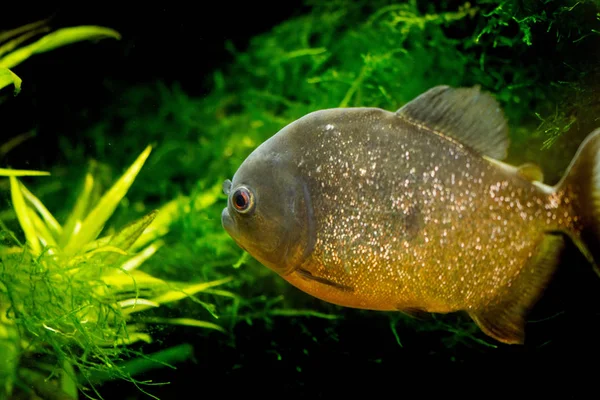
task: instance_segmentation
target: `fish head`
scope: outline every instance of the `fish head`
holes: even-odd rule
[[[237,244],[265,266],[282,275],[286,275],[294,271],[310,256],[315,242],[313,215],[307,186],[301,177],[289,151],[283,151],[270,140],[258,147],[240,166],[231,180],[226,180],[223,185],[223,191],[228,197],[227,206],[223,209],[221,217],[223,227]]]

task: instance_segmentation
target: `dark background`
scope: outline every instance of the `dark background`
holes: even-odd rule
[[[191,3],[177,6],[147,5],[125,2],[79,2],[66,6],[53,6],[53,2],[13,4],[0,11],[0,31],[9,29],[50,17],[50,27],[55,28],[83,25],[101,25],[121,32],[122,40],[104,39],[92,45],[88,43],[77,43],[35,56],[12,69],[23,81],[22,92],[10,102],[5,102],[0,111],[0,141],[31,129],[37,129],[37,138],[26,148],[16,149],[7,156],[6,162],[15,168],[24,167],[23,162],[32,163],[26,167],[51,165],[62,160],[58,152],[57,135],[74,135],[103,118],[103,108],[119,95],[119,91],[130,85],[160,81],[167,83],[178,82],[190,96],[200,96],[210,90],[211,73],[216,68],[226,67],[232,56],[224,45],[229,40],[237,50],[243,50],[253,36],[269,30],[278,23],[308,9],[300,0],[280,2],[275,7],[268,2],[229,2]],[[11,89],[4,89],[3,96],[11,96]],[[39,150],[32,155],[32,147]]]
[[[600,332],[598,315],[599,283],[589,267],[573,250],[566,254],[557,279],[535,311],[540,319],[559,315],[552,319],[528,325],[528,344],[524,346],[501,346],[493,350],[467,345],[451,350],[433,334],[404,333],[404,347],[399,347],[391,334],[381,335],[382,330],[389,331],[389,321],[378,313],[368,316],[353,310],[348,311],[337,332],[331,332],[329,321],[316,319],[300,322],[292,318],[279,318],[272,330],[259,323],[252,326],[240,323],[235,332],[235,346],[214,346],[217,342],[186,329],[171,329],[172,333],[147,349],[153,351],[182,342],[192,342],[196,350],[196,359],[179,365],[177,370],[163,369],[142,378],[157,381],[170,381],[171,385],[146,388],[163,399],[218,397],[305,398],[355,397],[364,392],[371,398],[386,396],[407,398],[430,397],[435,393],[452,396],[489,398],[506,397],[597,398]],[[191,3],[187,6],[152,6],[131,3],[81,2],[74,6],[66,7],[30,3],[10,6],[0,12],[0,31],[51,16],[53,27],[95,24],[117,29],[123,37],[119,43],[107,38],[94,45],[76,44],[34,57],[13,69],[24,80],[21,94],[2,105],[0,112],[0,141],[27,130],[37,129],[37,137],[27,145],[10,153],[4,162],[13,167],[41,168],[63,160],[58,148],[58,135],[74,135],[103,118],[103,108],[127,85],[156,81],[179,82],[188,94],[200,97],[210,89],[206,79],[215,68],[224,67],[232,58],[223,45],[230,39],[237,49],[243,49],[252,36],[267,31],[280,22],[307,10],[300,1],[264,2],[221,2]],[[139,391],[130,383],[111,383],[101,392],[107,399],[138,398]],[[3,92],[10,97],[10,88]]]

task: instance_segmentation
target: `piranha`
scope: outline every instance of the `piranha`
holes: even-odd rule
[[[486,335],[506,344],[523,344],[527,314],[541,296],[556,269],[565,241],[574,242],[595,267],[600,259],[600,129],[596,129],[583,142],[561,180],[554,187],[544,184],[542,171],[532,163],[514,167],[504,162],[509,144],[508,126],[502,110],[492,95],[476,87],[435,86],[394,112],[373,108],[335,108],[316,111],[294,121],[256,148],[243,162],[233,177],[222,184],[229,201],[221,216],[224,229],[241,248],[297,288],[321,300],[347,307],[373,310],[439,313],[466,312]]]

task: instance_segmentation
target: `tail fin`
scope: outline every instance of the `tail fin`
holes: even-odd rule
[[[596,271],[600,276],[600,220],[600,127],[588,135],[581,145],[562,179],[555,187],[555,191],[566,190],[572,192],[575,197],[573,207],[576,214],[582,221],[582,229],[574,240],[582,252],[595,267]]]

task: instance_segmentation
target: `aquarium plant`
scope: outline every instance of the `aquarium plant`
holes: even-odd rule
[[[176,324],[225,331],[216,323],[184,317],[166,318],[148,314],[147,310],[183,299],[210,288],[228,282],[230,278],[204,282],[185,283],[162,279],[155,275],[143,272],[143,263],[161,248],[171,220],[177,213],[181,203],[180,199],[174,200],[117,229],[109,226],[108,221],[125,196],[152,151],[148,145],[110,188],[103,193],[98,181],[94,162],[85,176],[74,205],[65,221],[59,222],[41,200],[30,191],[22,181],[23,177],[42,177],[52,179],[47,172],[1,168],[0,175],[9,180],[12,209],[18,223],[13,230],[0,220],[1,243],[0,248],[0,398],[36,395],[43,398],[77,399],[80,393],[88,397],[100,396],[95,387],[108,379],[123,378],[141,385],[132,376],[158,364],[166,365],[191,355],[189,346],[177,346],[154,357],[127,348],[138,341],[149,342],[153,339],[146,328],[147,324]],[[49,34],[28,46],[15,48],[36,32],[40,25],[34,24],[4,34],[3,39],[18,35],[2,47],[3,57],[0,62],[4,86],[12,83],[18,91],[21,81],[10,69],[31,55],[79,40],[102,37],[118,37],[117,33],[109,29],[97,27],[66,28]],[[16,137],[6,143],[2,150],[7,152],[24,138]]]

